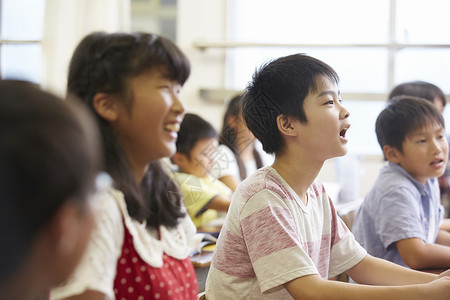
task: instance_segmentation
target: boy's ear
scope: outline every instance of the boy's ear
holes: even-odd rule
[[[291,118],[287,117],[282,114],[281,114],[277,116],[276,120],[278,129],[283,135],[292,136],[297,136],[297,132],[295,129],[292,121]]]
[[[397,148],[389,145],[384,145],[383,148],[383,152],[387,160],[393,163],[397,163],[396,164],[400,163],[401,153]]]
[[[185,162],[187,161],[187,156],[179,152],[176,152],[172,157],[172,159],[173,163],[177,165],[179,167],[183,167]]]
[[[98,93],[94,95],[93,100],[93,106],[96,112],[104,119],[109,122],[115,122],[118,118],[119,114],[118,113],[118,105],[116,100],[110,95],[106,93]]]

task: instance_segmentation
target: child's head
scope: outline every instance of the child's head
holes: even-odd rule
[[[245,165],[239,153],[249,146],[253,149],[253,154],[258,168],[262,167],[263,165],[261,157],[254,146],[255,138],[251,131],[248,128],[243,117],[242,110],[243,94],[238,94],[230,99],[227,105],[223,120],[222,129],[220,133],[219,142],[225,145],[233,151],[239,170],[240,179],[242,180],[247,177],[247,173]]]
[[[238,148],[250,146],[252,145],[255,139],[253,135],[246,125],[242,113],[242,105],[243,99],[242,95],[235,95],[228,103],[227,108],[224,115],[222,129],[220,136],[220,142],[225,144],[232,149],[238,150]]]
[[[212,125],[198,115],[188,113],[185,116],[181,124],[178,138],[176,143],[177,151],[173,158],[174,163],[178,165],[180,171],[202,177],[206,176],[212,167],[216,153],[218,141],[218,134]]]
[[[66,279],[79,260],[86,246],[93,224],[93,217],[88,198],[93,189],[95,176],[99,170],[100,159],[97,131],[87,112],[78,105],[65,101],[43,91],[29,83],[17,81],[0,81],[0,189],[2,193],[0,201],[0,228],[2,240],[0,248],[0,289],[23,276],[33,278],[39,282],[40,288],[47,288]],[[37,286],[24,286],[24,290],[38,288]]]
[[[190,65],[188,59],[180,49],[168,39],[157,35],[145,33],[114,33],[110,34],[98,32],[86,36],[77,47],[70,62],[68,81],[68,92],[75,95],[87,104],[95,114],[99,122],[104,139],[105,147],[114,147],[112,140],[118,140],[127,155],[128,160],[140,160],[131,164],[137,164],[144,160],[148,161],[170,156],[175,150],[175,144],[176,134],[184,109],[178,98],[180,89],[190,75]],[[141,148],[139,152],[135,152],[135,147]],[[118,158],[112,157],[113,162]]]
[[[277,125],[277,118],[280,114],[303,123],[307,123],[308,119],[304,112],[303,103],[308,94],[315,92],[318,87],[318,79],[322,77],[326,78],[335,85],[339,83],[339,78],[337,74],[330,66],[319,60],[303,54],[296,54],[280,58],[263,65],[253,76],[253,80],[248,86],[245,93],[243,104],[243,115],[248,127],[257,139],[261,141],[264,149],[268,154],[277,153],[284,148],[284,141]]]
[[[418,180],[422,182],[428,178],[440,176],[444,172],[447,160],[448,146],[445,134],[445,127],[443,117],[439,110],[430,102],[424,99],[407,96],[399,96],[392,99],[388,106],[380,113],[376,121],[376,132],[379,143],[386,158],[391,162],[399,164],[413,176]]]
[[[150,69],[160,69],[164,71],[164,75],[169,79],[177,81],[180,85],[184,84],[190,75],[190,64],[186,56],[176,45],[166,38],[153,34],[141,32],[129,33],[111,33],[98,32],[87,35],[79,44],[72,57],[69,69],[68,90],[90,104],[95,94],[101,92],[119,96],[128,105],[132,104],[133,96],[130,84],[131,79]]]
[[[180,211],[181,199],[173,199],[169,197],[166,188],[170,181],[158,163],[150,164],[163,157],[170,157],[176,150],[175,142],[185,109],[179,98],[181,88],[190,75],[190,63],[186,56],[176,45],[166,38],[153,34],[139,32],[135,33],[104,33],[98,32],[87,35],[76,48],[70,63],[68,79],[68,93],[73,94],[83,102],[95,116],[102,136],[105,169],[114,180],[114,185],[124,193],[128,211],[131,217],[138,220],[146,219],[148,226],[158,227],[159,225],[174,226],[183,215]]]
[[[230,99],[230,100],[227,104],[226,110],[223,118],[222,129],[220,135],[221,142],[223,142],[232,148],[236,148],[236,139],[238,131],[238,127],[243,120],[242,115],[242,95],[237,95]]]
[[[446,103],[446,99],[443,92],[440,88],[433,84],[427,82],[421,81],[412,81],[410,82],[405,82],[398,85],[393,89],[389,95],[389,101],[395,97],[403,95],[417,97],[425,99],[431,102],[443,113]]]

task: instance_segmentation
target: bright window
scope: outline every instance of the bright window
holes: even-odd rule
[[[1,78],[10,78],[28,80],[37,83],[41,83],[42,71],[42,67],[41,63],[42,59],[42,48],[40,42],[42,38],[44,17],[45,0],[0,0],[0,70]]]
[[[261,64],[278,57],[300,52],[319,58],[332,66],[341,78],[340,90],[344,96],[344,105],[350,110],[352,126],[349,132],[349,152],[358,155],[381,155],[374,130],[376,118],[385,105],[387,95],[396,84],[411,80],[421,80],[431,82],[443,89],[446,94],[450,94],[450,36],[447,32],[448,24],[447,15],[450,10],[450,1],[444,0],[365,0],[317,0],[313,1],[301,0],[296,1],[290,0],[273,1],[269,0],[229,0],[227,38],[232,41],[254,43],[268,43],[264,46],[254,47],[234,47],[227,50],[226,86],[230,89],[244,89],[253,73]],[[450,121],[450,108],[446,107],[445,119]],[[297,44],[290,47],[282,47],[276,44]],[[450,133],[450,126],[446,127]]]

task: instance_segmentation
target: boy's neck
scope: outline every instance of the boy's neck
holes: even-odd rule
[[[323,165],[323,161],[322,163],[315,162],[307,159],[303,159],[304,155],[298,154],[294,156],[282,154],[277,156],[272,166],[283,178],[301,199],[305,202],[306,200],[306,194],[308,189],[318,175]]]

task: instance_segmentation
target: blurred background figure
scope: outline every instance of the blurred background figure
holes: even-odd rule
[[[174,181],[178,183],[181,189],[184,203],[190,216],[199,231],[201,227],[207,226],[218,219],[218,212],[227,212],[231,202],[232,191],[222,182],[211,176],[210,171],[215,161],[215,156],[218,143],[218,134],[212,125],[198,115],[187,113],[181,124],[176,144],[177,150],[172,159],[174,163],[178,166],[178,170],[173,173]]]
[[[393,88],[389,95],[388,103],[395,97],[403,95],[407,96],[411,96],[423,98],[431,102],[443,113],[446,104],[446,100],[445,95],[441,89],[437,86],[431,83],[423,81],[408,81],[410,82],[405,82],[398,85]]]
[[[50,288],[66,280],[81,258],[88,243],[94,223],[90,195],[94,188],[95,177],[99,169],[100,155],[97,132],[93,122],[81,107],[43,91],[30,83],[15,81],[0,81],[0,189],[2,193],[0,200],[0,235],[2,239],[0,247],[0,299],[46,299]]]
[[[239,183],[258,169],[264,166],[269,165],[273,162],[273,156],[267,154],[263,151],[260,143],[253,135],[246,125],[242,115],[242,95],[236,95],[228,102],[226,111],[223,118],[222,128],[219,138],[219,145],[216,157],[216,164],[211,171],[213,176],[217,178],[223,182],[234,191]]]
[[[444,92],[437,86],[431,83],[423,81],[408,81],[395,86],[389,95],[388,102],[391,102],[393,98],[400,95],[419,97],[427,100],[431,102],[438,108],[441,113],[443,113],[445,108],[446,102],[446,98]],[[441,201],[445,208],[445,216],[448,218],[450,214],[450,186],[448,177],[449,173],[448,166],[447,169],[443,175],[438,178],[440,190],[441,197]],[[443,224],[444,228],[448,231],[450,231],[450,224]],[[449,223],[446,220],[445,223]]]

